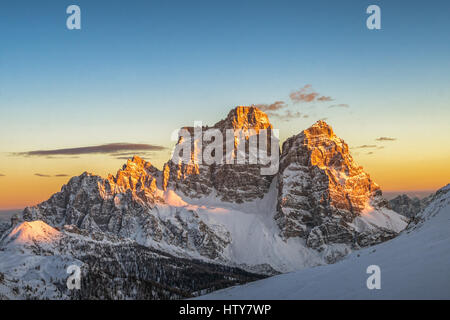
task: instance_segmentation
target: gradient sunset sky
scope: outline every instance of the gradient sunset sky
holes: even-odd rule
[[[137,153],[160,168],[168,158],[174,142],[169,139],[173,129],[199,121],[211,125],[224,117],[236,105],[268,104],[283,100],[285,107],[270,118],[282,141],[324,118],[349,145],[353,156],[385,191],[406,190],[435,190],[450,182],[450,1],[370,1],[358,0],[328,1],[74,1],[16,1],[0,2],[0,209],[19,208],[45,200],[73,176],[88,171],[104,176],[117,171],[130,155]],[[381,6],[382,30],[366,29],[366,9],[371,3]],[[81,7],[82,30],[66,29],[66,8],[73,3]],[[316,94],[315,99],[294,99],[299,93]]]

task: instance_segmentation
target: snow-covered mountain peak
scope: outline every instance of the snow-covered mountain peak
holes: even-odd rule
[[[3,241],[4,244],[27,245],[33,244],[37,242],[42,243],[51,243],[55,241],[60,238],[61,232],[50,226],[40,220],[28,222],[23,222],[15,227],[6,237]]]

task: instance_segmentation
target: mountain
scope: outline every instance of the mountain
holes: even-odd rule
[[[406,217],[410,218],[414,218],[419,212],[425,208],[430,201],[432,197],[432,195],[426,197],[422,199],[420,199],[417,197],[410,198],[407,194],[403,194],[389,200],[389,204],[392,209],[396,212]]]
[[[220,160],[210,165],[198,162],[199,153],[202,156],[209,145],[203,142],[204,136],[194,136],[194,127],[183,127],[191,135],[191,139],[179,139],[177,145],[188,144],[192,145],[189,163],[183,163],[170,161],[164,165],[164,189],[171,188],[190,198],[201,198],[213,194],[223,201],[241,203],[263,198],[268,191],[272,180],[276,172],[272,175],[262,176],[260,172],[262,166],[258,164],[251,164],[248,157],[244,159],[244,163],[240,164],[235,163],[231,164],[226,163],[227,152],[225,139],[221,146],[222,152],[216,155]],[[239,136],[233,139],[232,144],[233,152],[230,156],[232,160],[236,159],[240,144],[248,148],[248,141],[251,135],[258,140],[263,138],[259,136],[261,131],[273,129],[266,114],[255,107],[238,106],[230,111],[226,118],[218,122],[212,127],[205,126],[201,128],[202,132],[216,130],[225,138],[227,130],[240,131],[246,134],[243,138]],[[270,134],[267,138],[270,152]],[[279,152],[278,147],[275,152]]]
[[[355,252],[336,264],[306,269],[273,277],[241,286],[222,290],[199,298],[200,299],[339,299],[450,299],[450,279],[449,275],[450,265],[450,185],[447,185],[432,196],[430,202],[409,226],[396,238],[378,245]],[[370,274],[365,273],[369,265],[376,265],[380,267],[381,290],[369,290],[365,284]]]
[[[218,287],[216,280],[223,284],[241,283],[258,277],[336,262],[354,250],[390,239],[406,227],[408,219],[390,210],[378,187],[364,170],[355,164],[344,141],[337,137],[329,125],[321,121],[284,142],[281,153],[278,141],[266,114],[255,107],[239,107],[230,111],[226,118],[211,127],[203,126],[186,127],[181,129],[176,147],[182,151],[186,160],[171,158],[160,171],[150,163],[136,156],[129,160],[116,174],[104,178],[88,173],[73,178],[48,200],[28,208],[14,218],[11,226],[0,235],[0,252],[27,252],[23,259],[44,260],[50,275],[54,264],[58,266],[59,280],[49,286],[61,287],[66,261],[75,261],[86,270],[94,269],[96,273],[120,274],[121,279],[135,278],[163,286],[152,298],[178,298],[209,291]],[[170,274],[180,262],[205,268],[211,276],[214,287],[202,282],[176,287],[184,292],[175,294],[168,278],[149,276],[145,270],[135,267],[136,261],[160,270],[155,274]],[[40,237],[31,237],[33,245],[10,240],[35,224],[43,230],[58,230],[55,241],[42,241]],[[44,272],[36,273],[30,269],[39,265],[25,262],[23,285],[33,288]],[[98,282],[97,296],[117,297],[116,293],[106,289],[106,285],[118,287],[99,276],[89,280],[91,284]],[[145,285],[139,289],[123,280],[126,286],[119,289],[125,297],[146,297]],[[14,259],[11,263],[0,263],[0,270],[7,279],[21,278],[12,271],[21,259]],[[256,162],[242,156],[252,150],[251,143],[256,141],[259,147],[266,145],[266,155],[260,152]],[[262,174],[272,163],[259,162],[261,156],[280,159],[279,171]],[[207,163],[200,160],[209,151],[217,162]],[[186,282],[190,275],[183,271],[173,278]],[[242,133],[224,141],[218,139],[227,135],[229,131]],[[75,298],[58,290],[58,297]],[[213,142],[205,137],[209,133],[216,135]],[[95,261],[109,261],[110,266],[103,266]],[[220,268],[226,268],[222,275],[215,273]],[[91,292],[89,297],[95,297],[97,293]],[[223,282],[226,277],[234,281]]]
[[[284,142],[280,162],[278,185],[278,197],[277,214],[275,218],[284,238],[299,237],[304,238],[308,246],[320,250],[327,244],[334,243],[351,243],[361,246],[366,246],[387,240],[393,237],[405,227],[404,220],[391,212],[388,208],[388,203],[383,198],[379,187],[362,168],[355,163],[349,152],[348,145],[341,139],[335,135],[331,127],[323,121],[319,121],[311,127]]]

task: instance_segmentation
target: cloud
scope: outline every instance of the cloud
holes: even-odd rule
[[[33,175],[40,177],[46,177],[47,178],[52,176],[45,174],[36,173]]]
[[[0,173],[0,177],[4,177],[5,175]]]
[[[347,104],[337,104],[329,106],[329,108],[349,108],[349,105]]]
[[[373,148],[377,148],[377,146],[375,145],[360,145],[362,146],[353,147],[353,149],[362,149]]]
[[[282,114],[275,113],[269,112],[268,115],[279,119],[283,121],[289,121],[293,119],[304,117],[306,116],[297,111],[295,112],[290,111],[292,110],[284,110],[286,111]]]
[[[316,100],[323,102],[329,101],[333,101],[333,99],[329,96],[322,96],[320,97]]]
[[[393,141],[397,140],[396,138],[386,137],[380,137],[374,140],[379,141]]]
[[[318,93],[313,91],[312,87],[308,84],[303,87],[297,91],[293,92],[290,94],[290,98],[294,103],[303,102],[311,102],[315,100],[319,94]]]
[[[277,101],[273,103],[269,105],[270,104],[264,104],[254,105],[257,107],[261,110],[264,111],[276,111],[286,107],[286,105],[284,101]]]
[[[40,177],[48,178],[53,177],[67,177],[70,175],[64,174],[58,174],[52,175],[46,174],[36,173],[33,175]]]
[[[165,147],[157,145],[145,144],[119,143],[112,143],[110,144],[105,144],[101,145],[84,147],[72,148],[57,149],[49,150],[38,150],[18,153],[14,153],[13,155],[20,156],[44,156],[46,157],[58,155],[72,155],[99,154],[112,154],[123,151],[133,152],[136,151],[161,151],[166,149]]]
[[[332,101],[333,99],[329,96],[324,96],[315,91],[310,84],[308,84],[301,88],[297,91],[293,92],[289,95],[290,99],[295,103],[303,102],[306,103],[317,101],[319,102]]]

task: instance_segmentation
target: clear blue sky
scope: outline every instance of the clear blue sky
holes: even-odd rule
[[[134,142],[170,145],[170,131],[182,125],[191,125],[196,119],[211,124],[223,117],[232,106],[287,101],[291,92],[309,84],[321,94],[333,97],[335,103],[349,104],[345,111],[321,107],[297,105],[291,108],[311,115],[308,119],[299,119],[288,122],[272,120],[281,130],[282,138],[297,133],[321,117],[327,117],[337,133],[352,145],[368,144],[373,137],[385,135],[411,137],[412,133],[422,132],[426,139],[441,136],[434,150],[444,141],[448,141],[450,88],[450,1],[367,1],[363,0],[317,1],[91,1],[25,1],[18,0],[0,2],[0,153],[82,146],[116,142]],[[382,9],[382,30],[372,32],[366,28],[366,7],[377,3]],[[82,29],[70,31],[66,27],[66,8],[73,3],[81,7]],[[403,138],[398,140],[399,150],[411,150],[415,147]],[[11,157],[1,157],[6,169],[13,167]],[[362,156],[361,161],[370,165],[373,158]],[[89,165],[87,160],[78,167]]]

